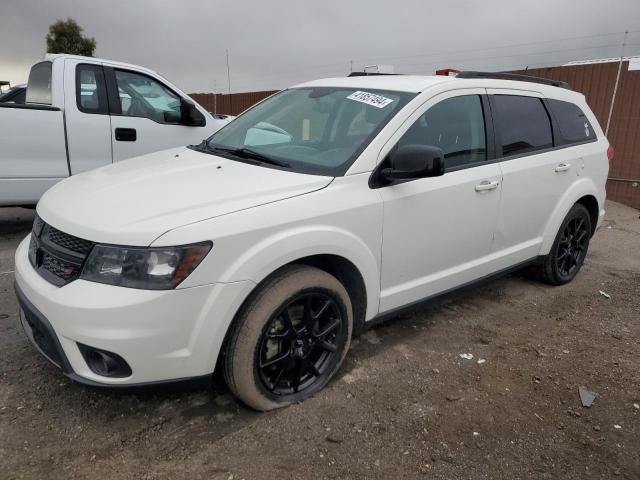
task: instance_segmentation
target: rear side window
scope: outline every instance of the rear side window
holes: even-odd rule
[[[51,62],[41,62],[32,67],[29,75],[26,98],[26,102],[40,104],[51,105],[52,101],[51,78],[52,80],[52,66]]]
[[[484,117],[481,99],[479,95],[469,95],[449,98],[442,101],[429,108],[409,129],[398,142],[399,145],[427,145],[440,148],[444,154],[446,168],[456,168],[483,161],[487,159]]]
[[[552,128],[549,116],[541,100],[535,97],[504,95],[494,95],[496,123],[501,140],[502,157],[507,157],[549,148],[553,146]]]
[[[597,139],[596,135],[589,121],[582,110],[576,105],[572,103],[553,99],[548,99],[547,101],[551,111],[557,122],[561,137],[564,144],[578,143]]]
[[[77,66],[76,71],[76,95],[77,105],[79,110],[86,113],[103,114],[108,114],[108,107],[106,87],[103,70],[102,66],[96,65],[82,64]]]

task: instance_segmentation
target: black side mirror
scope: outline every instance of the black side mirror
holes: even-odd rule
[[[184,125],[189,126],[206,126],[206,121],[204,115],[199,111],[193,103],[185,99],[181,99],[181,114]]]
[[[389,182],[402,179],[413,179],[440,176],[444,174],[444,153],[440,148],[424,145],[404,145],[394,150],[389,156],[390,168],[383,168],[380,172],[381,177]]]

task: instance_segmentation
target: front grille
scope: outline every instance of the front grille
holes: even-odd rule
[[[78,278],[80,274],[84,261],[93,247],[94,243],[63,232],[47,224],[36,215],[33,226],[31,240],[29,247],[29,261],[43,278],[56,285],[62,286]]]
[[[51,226],[48,226],[47,237],[50,242],[68,250],[86,255],[87,255],[93,246],[93,242],[88,241],[62,232]]]

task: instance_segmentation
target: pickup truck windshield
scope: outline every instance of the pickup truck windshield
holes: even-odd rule
[[[207,141],[206,148],[214,153],[233,156],[233,152],[250,152],[249,158],[259,163],[274,164],[305,173],[335,176],[343,175],[356,158],[381,129],[416,94],[404,92],[358,89],[338,87],[311,87],[285,90],[270,97],[244,113],[210,137]]]

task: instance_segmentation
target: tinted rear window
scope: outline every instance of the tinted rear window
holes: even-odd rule
[[[27,103],[34,103],[51,105],[52,101],[51,83],[52,71],[52,66],[51,62],[42,62],[32,67],[29,75],[26,98]]]
[[[589,121],[582,110],[576,105],[572,103],[553,99],[548,99],[549,106],[557,122],[563,143],[577,143],[596,139],[596,135]]]
[[[494,103],[496,110],[496,123],[501,139],[502,156],[511,156],[552,147],[553,139],[550,119],[541,99],[535,97],[504,95],[494,95]]]

